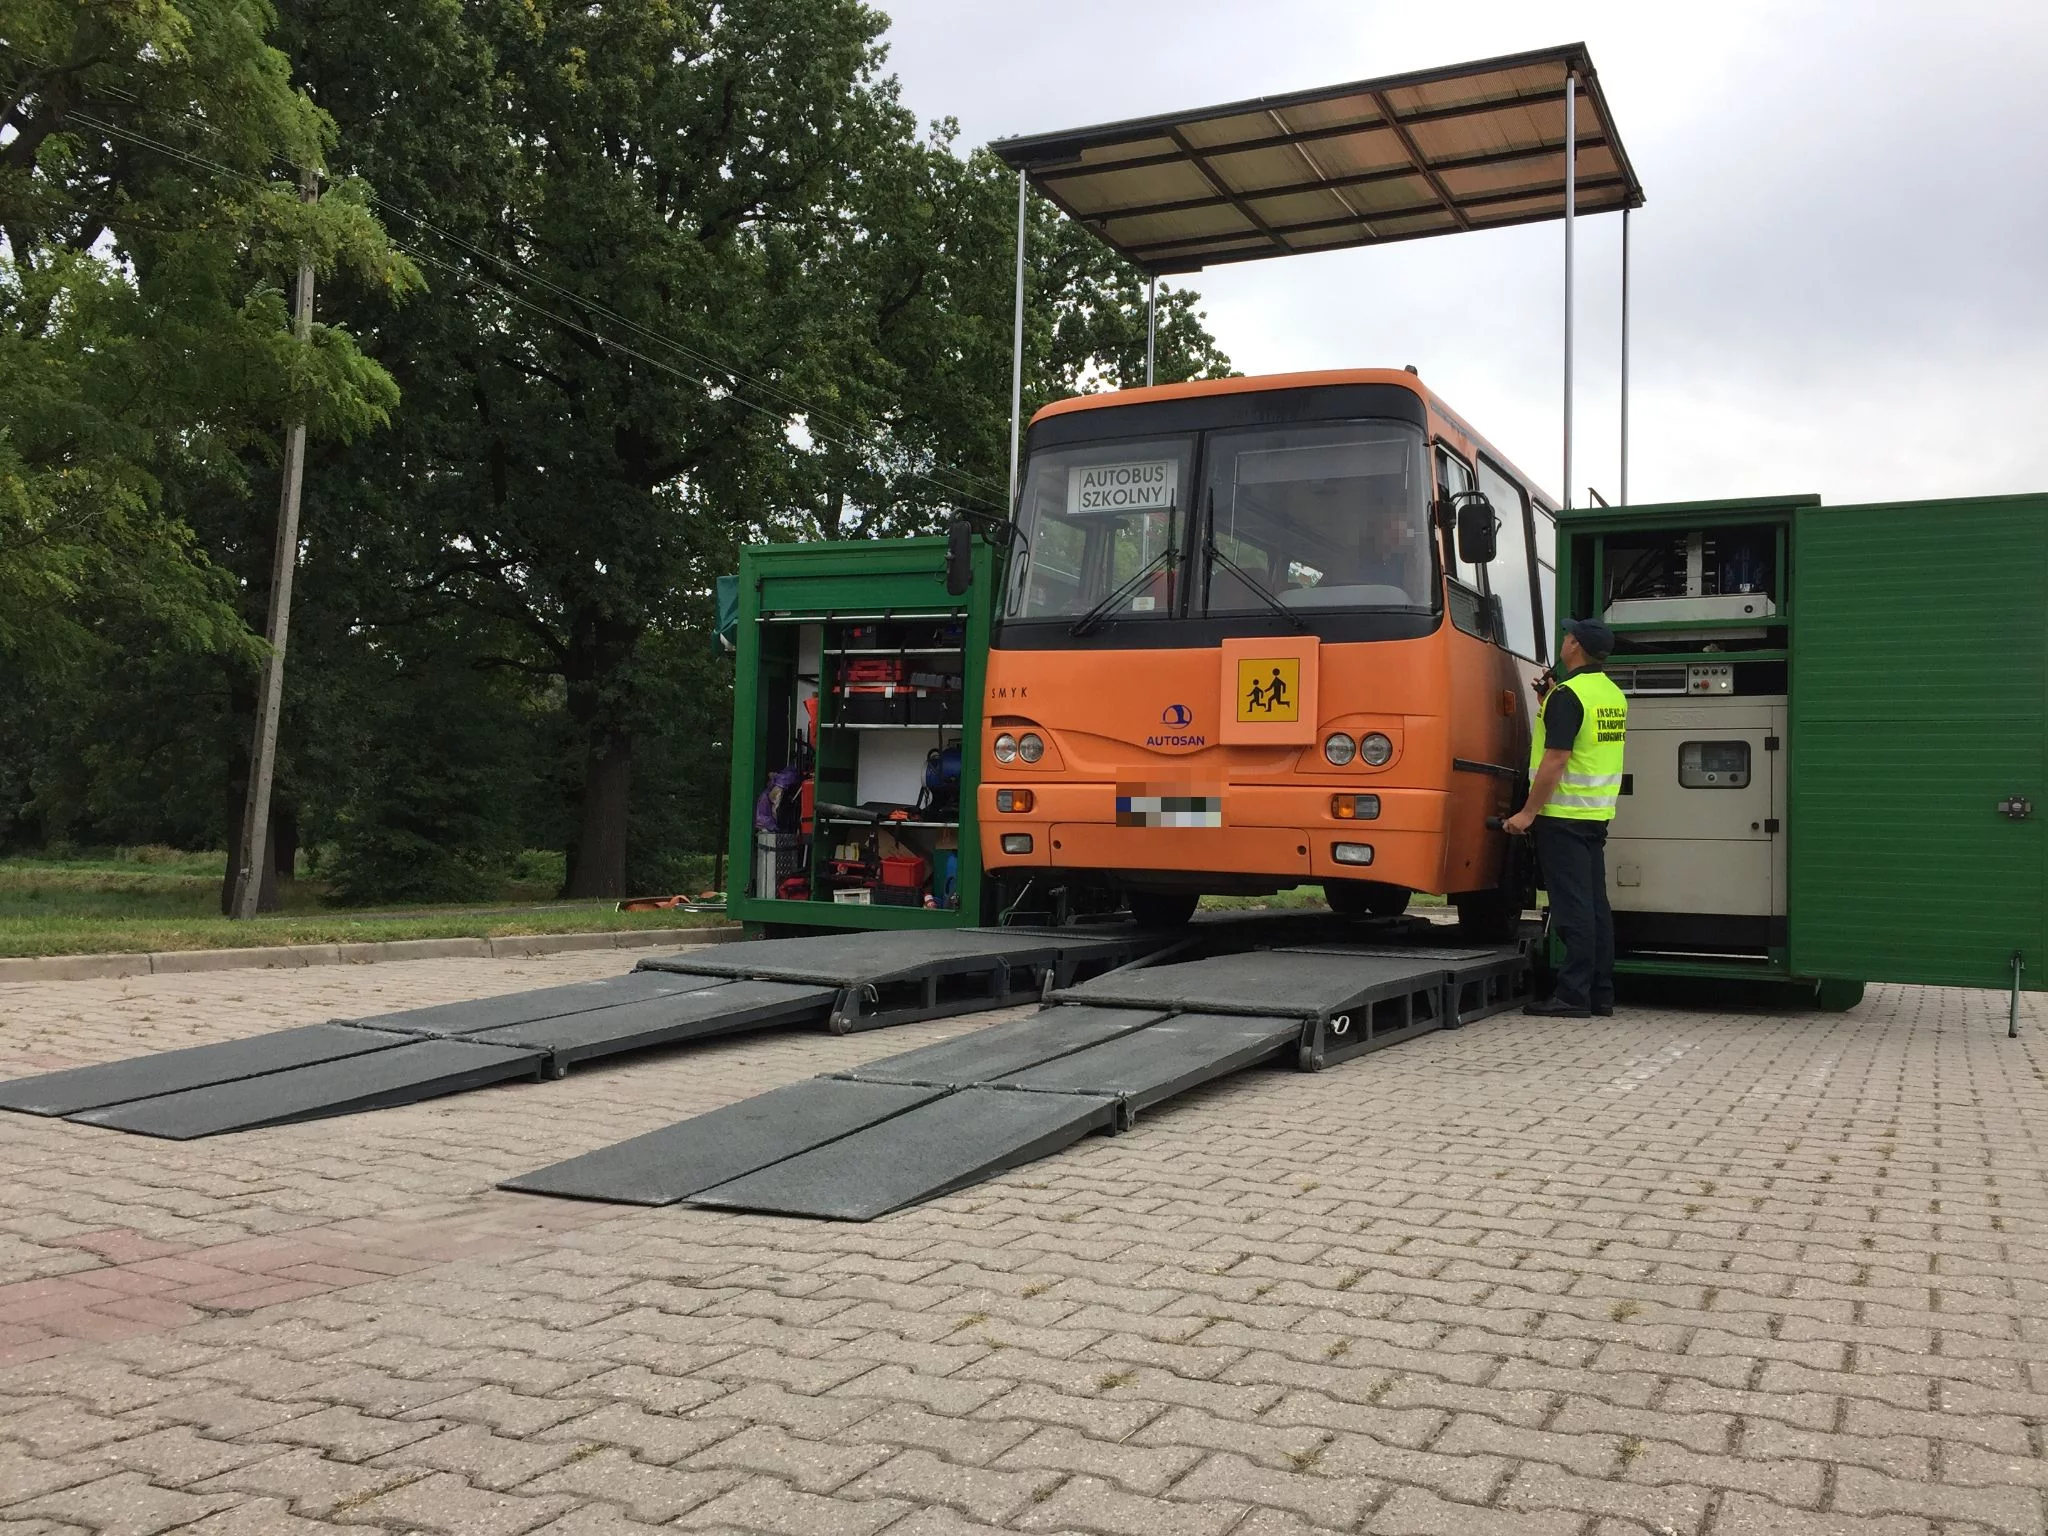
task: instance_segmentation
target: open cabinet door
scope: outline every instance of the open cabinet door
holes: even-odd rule
[[[1790,963],[1802,976],[2009,988],[2014,953],[2024,956],[2026,986],[2048,986],[2048,566],[2048,496],[1801,509],[1795,518],[1789,754]]]

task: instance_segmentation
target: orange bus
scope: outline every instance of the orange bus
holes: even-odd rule
[[[1202,894],[1263,894],[1318,883],[1339,913],[1395,915],[1417,891],[1447,895],[1474,936],[1506,937],[1534,896],[1531,870],[1490,821],[1513,811],[1525,782],[1534,687],[1553,631],[1555,536],[1552,504],[1408,370],[1349,370],[1168,385],[1062,400],[1035,415],[987,675],[979,813],[985,866],[1017,909],[1083,910],[1117,897],[1144,923],[1185,923]]]

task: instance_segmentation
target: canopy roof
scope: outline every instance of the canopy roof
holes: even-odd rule
[[[1568,72],[1578,74],[1576,212],[1594,213],[1641,205],[1644,194],[1624,152],[1583,43],[1472,63],[1078,130],[998,140],[991,147],[1062,209],[1140,267],[1154,274],[1560,218],[1564,215],[1564,89]]]

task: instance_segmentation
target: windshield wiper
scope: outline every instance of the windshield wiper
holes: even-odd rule
[[[1207,591],[1212,567],[1219,562],[1237,576],[1241,583],[1261,599],[1268,607],[1285,620],[1299,633],[1308,628],[1300,616],[1276,600],[1251,574],[1220,550],[1214,538],[1214,499],[1212,490],[1209,494],[1207,509],[1208,515],[1204,546],[1203,591]]]
[[[1157,569],[1172,562],[1177,556],[1176,547],[1170,543],[1069,627],[1070,636],[1083,636],[1095,629],[1110,610],[1133,592]]]

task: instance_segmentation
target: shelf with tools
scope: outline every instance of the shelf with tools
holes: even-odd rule
[[[751,636],[760,663],[749,702],[745,677],[736,674],[736,710],[757,715],[762,758],[750,793],[760,799],[763,783],[780,782],[782,797],[769,812],[752,805],[756,851],[746,894],[735,915],[762,926],[877,927],[951,926],[980,920],[982,883],[977,833],[970,812],[979,742],[978,700],[987,649],[989,573],[982,569],[967,595],[945,591],[943,540],[910,540],[887,545],[785,546],[745,551],[741,584],[742,630],[750,596],[759,604]],[[749,669],[746,635],[738,651],[741,675]]]

